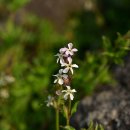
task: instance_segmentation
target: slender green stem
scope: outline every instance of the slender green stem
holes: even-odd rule
[[[69,114],[71,117],[71,99],[69,99]]]
[[[67,122],[67,126],[69,126],[69,123],[71,115],[71,99],[69,99],[68,108],[68,113]]]
[[[67,117],[66,121],[67,119],[67,121],[66,125],[69,126],[69,117]]]
[[[59,130],[59,108],[56,108],[56,130]]]

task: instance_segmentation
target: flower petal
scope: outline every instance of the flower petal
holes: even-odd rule
[[[67,90],[62,90],[62,93],[67,92]]]
[[[68,94],[67,92],[64,96],[64,99],[67,100],[68,98]]]
[[[66,86],[68,90],[70,90],[70,86]]]
[[[58,63],[60,59],[58,57],[57,59],[57,63]]]
[[[60,60],[61,66],[66,66],[67,65],[62,59],[61,62]]]
[[[62,47],[59,51],[60,53],[64,53],[67,49],[65,46],[63,49]]]
[[[58,73],[57,75],[53,75],[53,76],[58,77]]]
[[[64,69],[60,69],[59,72],[60,76],[62,74],[63,70]]]
[[[69,53],[71,56],[74,55],[73,51],[69,51]]]
[[[67,69],[66,67],[63,71],[63,73],[67,73],[69,70],[68,66]]]
[[[55,83],[59,80],[55,79],[54,82]]]
[[[73,74],[73,70],[74,69],[70,68],[71,73]]]
[[[73,45],[72,43],[69,43],[68,46],[69,49],[72,49]]]
[[[63,83],[63,79],[60,78],[58,81],[58,82],[61,86]]]
[[[66,63],[65,62],[63,58],[61,59],[60,60],[60,64]]]
[[[68,57],[68,61],[70,65],[72,62],[72,58],[70,57]]]
[[[72,67],[77,68],[78,68],[78,65],[74,64],[73,63]]]
[[[77,91],[75,90],[74,88],[72,91],[73,93]]]
[[[50,105],[48,102],[46,106],[49,107]]]
[[[77,52],[78,50],[75,48],[72,49],[73,52]]]
[[[73,94],[70,94],[70,99],[73,100],[74,98]]]
[[[64,53],[68,56],[69,56],[70,52],[68,50]]]
[[[55,54],[57,55],[53,55],[55,56],[59,56],[59,53]]]

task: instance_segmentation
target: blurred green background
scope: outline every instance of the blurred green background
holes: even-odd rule
[[[0,0],[0,130],[50,130],[54,129],[55,120],[54,118],[53,109],[46,107],[45,101],[47,96],[53,87],[53,79],[52,75],[56,73],[59,68],[57,64],[55,55],[61,47],[66,46],[70,42],[74,43],[74,46],[79,50],[75,57],[74,61],[79,65],[79,69],[75,71],[72,86],[77,89],[78,93],[75,97],[80,101],[85,95],[92,94],[95,88],[107,84],[111,85],[116,82],[112,74],[112,66],[118,63],[123,65],[123,58],[128,52],[130,33],[128,32],[130,28],[130,0],[82,0],[67,2],[67,0],[62,2],[49,0],[49,4],[47,0],[43,1],[19,0]]]

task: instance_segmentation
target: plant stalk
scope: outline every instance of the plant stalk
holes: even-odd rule
[[[56,130],[59,130],[59,108],[56,108]]]
[[[69,99],[68,109],[68,113],[67,122],[67,126],[69,126],[70,119],[71,115],[71,99]]]

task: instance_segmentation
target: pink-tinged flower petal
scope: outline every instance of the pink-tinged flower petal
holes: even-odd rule
[[[64,65],[66,63],[62,60],[60,61],[61,65]]]
[[[71,50],[74,52],[75,52],[79,51],[75,48]]]
[[[63,57],[68,57],[68,55],[64,54]]]
[[[69,70],[68,66],[67,69],[66,67],[63,71],[63,73],[67,73]]]
[[[73,70],[74,69],[70,68],[71,73],[73,74]]]
[[[61,86],[63,83],[63,79],[59,79],[58,82]]]
[[[78,68],[78,65],[74,64],[73,63],[72,67],[77,68]]]
[[[68,61],[70,65],[72,62],[72,58],[70,57],[68,57]]]
[[[67,49],[68,48],[61,48],[59,51],[60,53],[64,53]]]
[[[75,54],[71,51],[69,51],[69,53],[71,56]]]
[[[74,97],[71,93],[70,95],[70,99],[73,100],[74,98]]]
[[[67,56],[71,53],[67,50],[65,53]]]
[[[68,46],[69,49],[72,49],[73,45],[72,43],[69,43]]]
[[[65,63],[64,59],[60,59],[60,64],[61,64]]]

